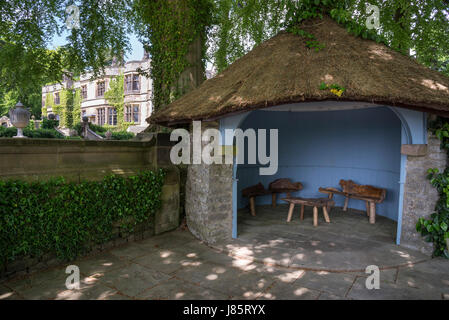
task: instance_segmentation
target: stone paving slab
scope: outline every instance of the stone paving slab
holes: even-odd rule
[[[129,263],[126,259],[122,259],[108,252],[93,256],[78,260],[72,263],[69,263],[79,267],[81,273],[87,276],[95,274],[103,274],[107,272],[122,268],[128,265]],[[132,245],[127,245],[124,249],[134,250]]]
[[[362,277],[358,277],[355,283],[347,296],[348,298],[360,300],[442,300],[441,292],[429,290],[421,290],[419,289],[401,285],[388,283],[381,283],[379,291],[375,289],[369,290],[365,286],[366,278]]]
[[[163,281],[171,278],[171,276],[162,272],[132,263],[125,267],[102,274],[96,274],[90,277],[97,279],[101,283],[116,290],[124,296],[134,298],[149,288]]]
[[[297,279],[294,283],[294,285],[305,287],[319,291],[323,291],[333,295],[340,296],[344,297],[351,288],[357,277],[353,274],[340,273],[318,272],[313,272],[307,271]]]
[[[380,290],[367,290],[365,284],[368,275],[362,270],[355,272],[327,272],[304,269],[294,263],[303,261],[308,251],[298,247],[293,259],[287,254],[289,249],[278,245],[284,240],[272,238],[268,243],[257,243],[253,248],[240,239],[232,244],[232,254],[217,251],[196,240],[187,231],[175,231],[84,258],[70,263],[80,267],[81,275],[80,290],[67,290],[65,282],[68,275],[65,271],[66,265],[38,272],[29,276],[11,279],[0,284],[0,300],[13,299],[46,299],[69,300],[92,299],[104,300],[141,299],[194,299],[305,299],[309,300],[342,299],[448,299],[449,289],[449,261],[445,259],[433,259],[407,266],[398,266],[380,271]],[[328,268],[327,263],[333,259],[336,266],[350,266],[366,262],[367,257],[359,252],[342,251],[332,252],[332,245],[320,252],[320,246],[325,237],[317,240],[313,234],[308,239],[311,248],[315,249],[315,266]],[[399,247],[395,247],[402,259],[409,260],[413,255]],[[279,258],[289,261],[284,268],[273,264]],[[389,258],[391,253],[384,255],[372,248],[377,257]],[[283,235],[293,239],[293,233]],[[252,238],[261,241],[260,236]],[[261,260],[266,252],[270,254]]]
[[[163,249],[149,254],[139,258],[133,259],[133,262],[137,264],[142,265],[167,274],[171,274],[184,267],[193,266],[197,265],[202,262],[199,258],[194,255],[184,254],[178,252],[173,250]]]
[[[256,273],[248,272],[229,266],[222,266],[207,262],[205,262],[195,267],[187,267],[178,271],[173,275],[178,279],[194,283],[202,287],[212,289],[238,299],[256,299],[268,286],[274,282],[274,278],[268,275],[263,275]]]
[[[299,285],[293,284],[288,284],[280,282],[274,282],[267,290],[267,291],[260,295],[256,300],[317,300],[320,295],[320,291],[303,287]]]
[[[150,300],[222,300],[226,300],[231,298],[225,294],[219,292],[214,290],[206,289],[197,285],[186,282],[175,278],[168,279],[169,280],[162,282],[155,286],[142,293],[136,297],[137,299]]]
[[[377,265],[380,269],[395,267],[428,260],[429,257],[419,252],[400,247],[395,244],[396,223],[384,217],[379,216],[375,225],[369,223],[365,213],[356,212],[352,209],[345,213],[339,208],[334,208],[331,213],[331,223],[320,223],[318,227],[314,227],[312,223],[311,210],[307,208],[305,218],[302,222],[298,217],[288,224],[283,217],[286,212],[287,206],[280,206],[273,208],[269,206],[257,206],[257,216],[253,217],[243,210],[239,212],[238,238],[214,245],[218,249],[224,250],[230,254],[253,259],[260,262],[273,263],[283,266],[313,270],[334,271],[363,271],[369,265]]]

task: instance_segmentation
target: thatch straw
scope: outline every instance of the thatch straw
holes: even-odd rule
[[[166,107],[154,113],[148,120],[163,125],[169,125],[188,122],[199,119],[216,119],[228,114],[296,102],[332,100],[349,101],[360,101],[402,107],[441,115],[449,117],[449,78],[418,63],[414,60],[376,42],[351,35],[329,17],[325,17],[321,20],[307,21],[303,27],[317,38],[318,42],[326,46],[318,52],[305,46],[304,39],[294,34],[282,32],[258,46],[234,63],[221,73]],[[319,85],[323,82],[330,84],[337,84],[346,88],[346,92],[339,98],[328,90],[320,90]]]

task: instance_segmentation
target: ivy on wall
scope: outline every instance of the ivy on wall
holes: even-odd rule
[[[50,109],[50,107],[53,111],[54,105],[54,97],[53,93],[47,93],[46,95],[45,102],[45,106],[42,111],[42,117],[43,117],[48,115],[48,109]]]
[[[105,177],[101,182],[85,181],[80,183],[66,182],[59,178],[44,182],[0,181],[0,268],[13,261],[25,257],[39,258],[48,254],[54,254],[61,260],[73,259],[83,253],[90,251],[91,247],[111,240],[114,225],[120,224],[120,230],[127,232],[133,232],[136,226],[149,220],[161,206],[161,196],[165,173],[161,168],[157,171],[144,171],[137,175],[125,178],[120,176],[113,175]]]
[[[449,259],[449,254],[447,246],[447,242],[449,238],[449,168],[447,165],[445,169],[442,173],[437,168],[432,168],[428,170],[428,178],[430,182],[437,190],[439,194],[439,199],[435,207],[435,212],[431,214],[430,219],[420,218],[416,226],[416,230],[422,234],[427,242],[432,242],[434,246],[433,256],[443,256]],[[449,123],[440,118],[430,124],[430,130],[438,137],[441,142],[441,148],[449,154]]]
[[[65,89],[60,92],[60,104],[58,112],[59,110],[60,121],[59,125],[64,128],[71,128],[73,123],[73,109],[74,95],[71,89]]]
[[[82,101],[81,96],[81,92],[79,88],[77,89],[75,89],[73,96],[73,101],[72,120],[72,128],[81,122],[81,103]]]
[[[121,129],[127,130],[127,126],[125,126],[124,111],[124,78],[123,74],[122,74],[115,77],[111,80],[109,86],[109,90],[105,94],[105,98],[109,104],[115,108],[117,112],[117,126]]]

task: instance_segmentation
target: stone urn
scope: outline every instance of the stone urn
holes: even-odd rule
[[[17,128],[17,135],[12,138],[26,138],[23,134],[23,129],[28,126],[30,120],[30,116],[31,114],[24,106],[21,102],[18,102],[9,112],[9,117],[11,122],[13,126]]]

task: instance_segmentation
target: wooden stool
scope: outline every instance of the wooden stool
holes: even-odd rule
[[[305,206],[309,206],[313,207],[313,224],[316,228],[318,225],[318,208],[321,207],[323,211],[324,218],[327,223],[330,223],[329,212],[330,210],[335,204],[333,200],[326,198],[294,198],[291,197],[287,198],[282,199],[290,204],[288,213],[287,222],[290,222],[292,218],[294,208],[296,204],[300,204],[301,206],[300,219],[303,220],[304,218],[304,212]]]

